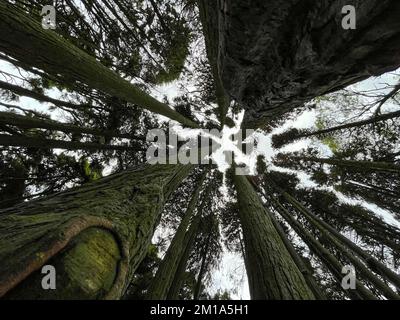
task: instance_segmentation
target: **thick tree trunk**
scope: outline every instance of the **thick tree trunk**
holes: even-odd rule
[[[239,208],[239,215],[243,230],[246,256],[245,257],[249,283],[250,292],[252,299],[315,299],[311,290],[307,285],[306,281],[287,250],[272,222],[270,217],[257,194],[245,176],[234,175],[234,181],[237,193]]]
[[[184,282],[184,276],[189,258],[193,248],[197,234],[198,234],[199,226],[201,220],[199,215],[197,215],[192,222],[190,227],[188,231],[185,235],[184,244],[185,248],[176,270],[174,278],[167,296],[167,300],[175,300],[179,299],[179,294]]]
[[[205,173],[198,183],[198,185],[195,190],[189,203],[185,214],[161,263],[149,287],[147,295],[147,299],[158,300],[164,300],[166,299],[181,259],[185,249],[184,241],[187,230],[195,210],[205,176]]]
[[[11,146],[32,148],[43,149],[51,149],[56,148],[70,150],[88,150],[92,151],[107,150],[132,151],[131,152],[145,151],[147,150],[141,147],[137,147],[118,145],[112,145],[84,142],[69,141],[49,139],[40,138],[24,136],[20,135],[8,135],[0,134],[0,145],[5,146]]]
[[[52,75],[60,75],[68,82],[81,82],[91,87],[135,104],[148,110],[168,117],[190,127],[198,127],[198,125],[172,109],[167,105],[160,102],[127,81],[119,77],[116,73],[105,67],[93,57],[69,43],[55,32],[42,28],[41,23],[28,15],[17,6],[2,0],[0,0],[0,51],[22,62],[43,70]]]
[[[153,165],[143,165],[121,173],[115,174],[77,188],[45,198],[23,203],[12,208],[0,211],[0,292],[0,297],[17,290],[22,295],[18,298],[29,298],[43,294],[29,289],[36,285],[37,275],[43,265],[52,264],[63,278],[67,276],[75,280],[67,283],[61,281],[54,293],[54,298],[66,299],[85,298],[89,299],[100,298],[119,298],[130,282],[134,272],[145,255],[155,228],[160,218],[160,212],[166,200],[188,174],[193,166]],[[96,232],[89,233],[89,228]],[[82,242],[80,236],[87,240]]]
[[[65,133],[88,134],[112,138],[124,138],[128,139],[145,141],[145,139],[136,137],[130,134],[124,134],[116,131],[88,128],[60,122],[48,119],[44,119],[33,117],[25,116],[9,112],[0,112],[0,124],[12,125],[21,128],[39,128],[60,131]]]
[[[247,0],[241,1],[231,0],[211,1],[213,18],[208,19],[209,24],[217,25],[219,33],[218,68],[225,88],[234,99],[242,104],[246,110],[244,124],[248,128],[255,128],[267,125],[268,120],[302,105],[313,98],[337,90],[364,79],[397,69],[400,65],[400,2],[396,0],[333,1],[327,0],[312,0],[308,1],[290,0]],[[354,5],[356,9],[356,30],[346,30],[342,26],[342,10],[345,5]]]

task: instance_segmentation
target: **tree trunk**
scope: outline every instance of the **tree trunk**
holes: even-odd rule
[[[400,165],[384,162],[367,161],[347,160],[327,158],[323,158],[302,156],[298,157],[296,156],[294,157],[290,157],[291,159],[299,161],[314,162],[342,167],[351,168],[357,171],[369,171],[386,172],[400,174]]]
[[[78,105],[68,102],[60,100],[54,99],[43,94],[15,85],[2,81],[0,81],[0,88],[3,89],[10,91],[20,96],[22,96],[29,97],[42,102],[46,102],[51,103],[57,106],[63,106],[68,107],[74,109],[84,109],[86,108],[82,105]]]
[[[285,133],[273,136],[273,148],[282,148],[285,144],[292,143],[300,139],[305,138],[324,135],[335,132],[348,129],[354,128],[377,123],[383,121],[400,117],[400,111],[395,112],[387,113],[388,114],[374,116],[368,119],[360,121],[345,124],[325,129],[314,131],[307,130],[302,130],[292,129],[295,133],[283,141],[278,138],[285,135]]]
[[[29,148],[46,149],[51,149],[56,148],[70,150],[88,150],[92,151],[107,150],[132,151],[132,152],[145,151],[147,150],[141,147],[137,147],[118,145],[111,145],[94,143],[86,142],[80,142],[59,140],[31,137],[20,135],[8,135],[0,134],[0,145],[7,146],[25,147]]]
[[[147,293],[147,299],[154,300],[165,300],[170,289],[180,261],[185,250],[184,242],[186,233],[196,207],[205,176],[203,173],[203,176],[200,180],[196,188],[188,205],[185,215],[182,220],[163,259],[151,283]]]
[[[124,138],[128,139],[145,141],[145,139],[136,137],[130,134],[125,134],[110,130],[96,129],[78,126],[70,124],[60,122],[48,119],[44,119],[33,117],[25,116],[9,112],[0,112],[0,124],[12,125],[21,128],[40,128],[44,129],[60,131],[66,133],[88,134],[112,138]]]
[[[211,236],[211,231],[210,231],[207,237],[207,239],[206,246],[203,248],[201,265],[200,268],[196,283],[194,293],[194,297],[193,295],[194,300],[198,300],[200,296],[202,283],[202,280],[204,276],[206,269],[207,260],[209,253],[209,248]]]
[[[165,201],[189,173],[193,166],[165,165],[142,165],[126,171],[106,177],[78,188],[55,194],[46,198],[23,203],[14,207],[0,211],[0,284],[0,297],[17,290],[22,295],[18,298],[29,298],[42,295],[26,288],[34,285],[37,274],[43,265],[50,263],[57,267],[56,273],[76,280],[65,286],[63,280],[52,297],[64,299],[120,298],[129,283],[136,269],[146,253]],[[95,233],[88,233],[91,228]],[[86,239],[83,243],[79,237]]]
[[[179,299],[179,294],[184,282],[184,276],[186,269],[189,257],[194,245],[197,234],[198,234],[199,224],[201,220],[198,214],[194,219],[188,231],[185,236],[184,242],[185,246],[185,249],[183,253],[181,258],[168,294],[167,299],[170,300],[175,300]]]
[[[272,200],[276,209],[285,220],[301,238],[307,245],[314,254],[319,257],[319,258],[332,274],[340,284],[344,275],[341,273],[343,266],[335,256],[324,247],[323,247],[321,243],[296,220],[277,200]],[[357,300],[363,299],[370,300],[376,300],[376,297],[356,278],[356,289],[344,291],[351,298]]]
[[[248,276],[251,299],[315,299],[314,295],[308,286],[303,276],[290,255],[281,239],[260,199],[245,176],[234,175],[234,181],[237,193],[239,208],[239,215],[243,230],[245,249],[246,254],[245,259]]]
[[[61,75],[67,83],[81,82],[89,86],[147,109],[152,112],[158,113],[190,127],[198,127],[198,125],[172,109],[167,105],[158,101],[140,89],[123,79],[114,72],[104,66],[94,58],[65,40],[53,31],[42,28],[40,22],[31,17],[14,4],[0,1],[0,51],[1,51],[22,62],[43,70],[52,75]]]
[[[318,228],[321,232],[326,233],[326,231],[330,232],[333,236],[345,245],[360,257],[361,257],[366,264],[374,271],[389,281],[398,288],[400,288],[400,278],[397,274],[359,247],[349,239],[340,233],[324,221],[317,217],[294,198],[290,195],[284,191],[280,190],[282,192],[282,196],[302,214],[313,225]]]
[[[245,108],[244,126],[253,129],[267,125],[269,120],[302,105],[314,98],[338,90],[356,82],[397,69],[400,65],[400,2],[396,0],[333,1],[327,0],[314,0],[306,1],[290,0],[250,1],[222,0],[212,2],[212,10],[208,11],[215,17],[207,22],[218,26],[219,36],[218,67],[225,88],[233,98]],[[342,10],[345,5],[354,5],[356,10],[356,30],[345,30],[342,26]]]

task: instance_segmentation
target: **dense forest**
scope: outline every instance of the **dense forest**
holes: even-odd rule
[[[247,299],[266,300],[400,300],[400,2],[396,0],[366,0],[362,1],[294,0],[167,0],[0,0],[0,299],[34,299],[215,300]],[[199,141],[209,136],[215,145],[204,154],[200,145],[189,145],[187,141]],[[165,155],[165,163],[149,163],[149,150],[156,150],[155,156]],[[175,162],[171,160],[178,148],[184,151]],[[148,134],[165,132],[165,141]],[[186,155],[195,151],[195,161]]]

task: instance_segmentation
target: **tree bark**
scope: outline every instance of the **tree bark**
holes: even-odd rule
[[[126,171],[106,177],[85,185],[41,199],[26,202],[11,208],[0,211],[0,284],[0,297],[21,286],[26,287],[25,281],[44,265],[51,262],[57,266],[57,272],[77,280],[66,287],[57,287],[58,299],[73,299],[76,292],[85,291],[84,298],[90,299],[99,298],[120,298],[129,283],[136,269],[146,253],[166,199],[189,173],[193,166],[165,165],[142,165]],[[90,228],[106,231],[95,240],[88,236],[89,241],[100,244],[92,246],[83,245],[77,237]],[[83,249],[77,248],[75,254],[71,254],[69,245],[73,240]],[[108,251],[114,258],[108,260],[108,268],[101,267]],[[118,270],[110,286],[110,274]],[[88,286],[99,288],[91,292],[84,289]],[[89,271],[93,269],[103,270],[99,273]],[[21,294],[26,291],[28,299],[30,290],[22,290]],[[118,260],[117,269],[112,261]],[[69,259],[64,259],[66,254]],[[118,248],[114,248],[117,242]],[[108,282],[106,287],[104,281]],[[105,287],[109,288],[104,292]]]
[[[305,138],[316,136],[325,135],[330,133],[348,129],[354,128],[389,120],[400,117],[400,111],[395,111],[397,112],[393,112],[381,115],[377,115],[365,120],[349,123],[317,131],[303,130],[299,131],[296,129],[297,134],[295,134],[288,139],[284,141],[280,141],[279,137],[286,134],[285,133],[278,135],[272,137],[273,141],[273,148],[280,148],[286,144],[291,143],[300,139]]]
[[[243,126],[254,129],[267,125],[269,120],[302,105],[314,98],[338,90],[356,82],[397,69],[400,65],[400,3],[396,0],[333,1],[327,0],[317,0],[303,1],[293,0],[249,1],[224,0],[211,2],[213,10],[208,11],[215,17],[207,22],[216,25],[213,21],[217,21],[219,36],[218,68],[225,88],[246,110]],[[346,5],[354,5],[356,9],[356,30],[345,30],[342,26],[342,8]]]
[[[205,176],[203,173],[203,176],[200,180],[192,196],[187,208],[185,215],[182,220],[162,261],[151,283],[147,293],[147,299],[152,300],[164,300],[166,299],[181,259],[185,249],[184,242],[186,233],[196,207]]]
[[[197,234],[198,234],[199,224],[201,220],[199,215],[196,215],[187,233],[186,233],[184,241],[185,245],[185,249],[179,262],[179,264],[174,276],[174,278],[167,296],[167,300],[175,300],[179,299],[179,294],[184,282],[184,276],[189,258],[194,245]]]
[[[386,172],[400,174],[400,165],[395,164],[386,162],[369,161],[347,160],[328,158],[324,158],[301,156],[295,156],[289,158],[300,161],[313,162],[332,165],[340,167],[352,168],[358,171],[369,171]]]
[[[114,72],[104,66],[93,57],[71,44],[53,31],[43,29],[40,23],[16,6],[5,1],[0,1],[0,50],[18,60],[29,65],[43,70],[52,75],[60,75],[68,82],[81,82],[91,87],[135,104],[152,112],[158,113],[190,127],[198,127],[198,125],[172,109],[167,105],[160,102],[119,76]]]
[[[200,268],[195,287],[194,292],[194,297],[193,295],[194,300],[198,300],[200,296],[201,290],[202,280],[204,276],[206,269],[207,260],[209,253],[209,248],[211,236],[211,231],[210,231],[207,237],[207,239],[206,246],[203,248],[201,265]]]
[[[63,106],[68,107],[74,109],[84,109],[85,107],[81,105],[77,105],[72,103],[60,100],[54,99],[52,98],[31,90],[15,85],[2,81],[0,81],[0,88],[3,89],[8,90],[20,96],[23,96],[35,99],[42,102],[46,102],[51,103],[57,106]]]
[[[315,299],[303,276],[290,255],[281,239],[260,199],[245,176],[234,175],[234,181],[237,193],[239,208],[239,215],[243,230],[245,249],[246,254],[245,259],[249,282],[250,294],[253,299]]]
[[[84,127],[74,125],[60,122],[48,119],[43,119],[34,117],[24,116],[17,114],[9,112],[0,112],[0,124],[12,125],[21,128],[39,128],[60,131],[66,133],[88,134],[112,138],[121,138],[144,141],[146,140],[144,138],[136,137],[130,134],[124,134],[116,131],[108,130],[97,129]]]
[[[338,282],[341,283],[344,274],[341,273],[343,266],[335,256],[330,252],[309,232],[277,201],[273,199],[274,206],[280,214],[295,231],[308,246],[313,253],[321,259],[324,264],[329,270]],[[370,300],[376,300],[376,297],[356,278],[356,289],[344,291],[351,298],[357,300],[363,299]]]
[[[70,150],[89,150],[93,151],[106,150],[133,151],[131,152],[143,151],[147,150],[141,147],[137,147],[118,145],[111,145],[85,142],[85,143],[80,142],[59,140],[39,138],[35,138],[26,136],[18,135],[8,135],[0,134],[0,145],[7,146],[12,146],[32,148],[45,149],[49,149],[56,148]]]
[[[400,288],[400,277],[394,272],[388,268],[383,264],[359,247],[349,239],[344,236],[324,221],[317,217],[294,198],[286,192],[278,189],[281,193],[284,198],[292,205],[313,225],[318,228],[321,232],[326,233],[326,231],[330,232],[333,236],[345,245],[355,253],[375,272],[379,274],[383,277],[389,281],[398,288]]]

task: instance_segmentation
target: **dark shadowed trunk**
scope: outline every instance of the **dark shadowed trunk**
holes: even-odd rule
[[[302,105],[313,98],[342,88],[372,76],[376,76],[398,68],[400,64],[400,2],[396,0],[333,1],[323,0],[297,1],[293,0],[249,1],[224,0],[210,2],[212,7],[208,12],[213,16],[207,23],[218,26],[219,38],[217,55],[219,71],[225,88],[233,98],[242,103],[246,110],[244,125],[249,128],[261,127],[267,124],[268,120]],[[346,30],[342,26],[342,8],[346,5],[354,5],[356,10],[356,30]]]
[[[186,212],[177,230],[165,255],[148,290],[147,299],[160,300],[166,299],[178,267],[180,261],[184,252],[185,248],[184,242],[188,227],[195,211],[205,174],[199,182],[188,205]]]

